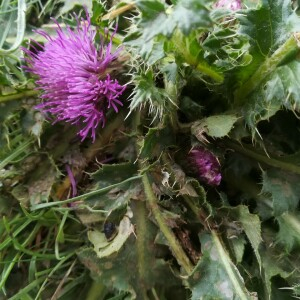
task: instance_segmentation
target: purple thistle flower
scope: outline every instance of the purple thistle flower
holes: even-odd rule
[[[189,159],[190,167],[191,171],[197,174],[198,178],[202,181],[209,185],[214,186],[219,186],[222,177],[220,171],[220,164],[216,157],[210,151],[200,146],[198,146],[194,148],[189,152]]]
[[[119,55],[120,49],[112,53],[112,36],[109,42],[105,43],[105,39],[108,38],[108,30],[106,30],[106,36],[101,36],[101,41],[99,47],[95,47],[95,41],[96,31],[92,30],[90,18],[87,12],[87,20],[80,19],[75,15],[77,22],[77,28],[73,31],[68,25],[64,32],[56,20],[54,20],[58,27],[56,31],[58,35],[54,38],[42,30],[36,30],[37,33],[46,38],[47,41],[44,46],[33,40],[34,45],[30,44],[30,49],[21,48],[28,56],[24,59],[29,65],[25,69],[40,77],[36,82],[38,86],[37,88],[43,91],[41,98],[45,101],[35,107],[45,113],[49,113],[55,118],[54,123],[58,121],[63,121],[78,125],[81,129],[78,133],[81,137],[82,142],[89,134],[95,141],[96,129],[98,125],[105,126],[107,110],[112,109],[118,113],[118,107],[123,105],[119,98],[124,91],[126,86],[121,86],[116,79],[112,79],[109,72],[118,67],[117,58]]]
[[[214,5],[216,8],[220,8],[220,7],[229,9],[233,11],[238,10],[242,8],[241,0],[220,0]]]

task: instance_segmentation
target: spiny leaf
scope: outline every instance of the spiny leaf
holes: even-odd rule
[[[92,209],[96,211],[93,213],[89,213],[88,217],[84,211],[82,216],[86,222],[90,223],[91,220],[103,220],[103,216],[97,212],[97,209],[108,211],[121,210],[129,203],[130,199],[138,197],[139,193],[141,192],[139,182],[136,183],[128,183],[110,190],[99,198],[99,196],[89,196],[87,199],[88,206],[94,208]],[[121,163],[123,164],[104,165],[96,172],[92,174],[95,183],[94,188],[95,190],[101,188],[99,189],[118,183],[127,179],[134,175],[137,171],[137,166],[132,163]]]
[[[279,231],[277,235],[277,241],[284,246],[287,251],[290,252],[293,248],[298,247],[300,246],[300,219],[298,214],[285,213],[280,216],[276,218],[277,221],[279,225]]]
[[[242,262],[245,249],[246,241],[245,237],[243,236],[239,236],[237,237],[233,237],[229,239],[229,243],[231,244],[235,257],[237,265],[238,264]]]
[[[258,249],[259,251],[259,245],[260,245],[262,241],[261,232],[261,223],[259,218],[258,215],[251,214],[248,207],[243,205],[240,205],[236,207],[229,210],[231,211],[234,220],[238,220],[240,222],[243,229],[249,240],[254,251],[256,257],[261,268],[261,259]]]
[[[175,29],[176,28],[180,29],[184,34],[188,34],[192,29],[199,28],[208,28],[212,24],[206,6],[206,1],[192,0],[182,0],[178,1],[171,11],[171,13],[168,12],[164,5],[160,1],[146,0],[140,0],[136,2],[141,14],[141,19],[139,24],[143,29],[143,37],[146,41],[160,34],[170,37]]]
[[[241,73],[239,75],[239,80],[244,81],[256,69],[258,65],[274,52],[291,34],[293,32],[299,31],[300,25],[300,20],[296,13],[292,8],[290,1],[282,0],[262,0],[262,4],[258,8],[250,9],[244,14],[238,16],[241,24],[240,33],[246,35],[250,40],[250,46],[251,44],[250,53],[253,58],[252,63],[248,66],[241,69]]]
[[[269,248],[268,250],[260,254],[262,255],[263,269],[262,276],[264,281],[265,295],[265,299],[271,300],[272,298],[272,278],[279,275],[280,277],[285,278],[289,277],[290,273],[285,271],[283,266],[284,262],[281,262],[280,259],[276,259],[276,257],[271,252]]]
[[[293,61],[285,65],[279,67],[265,79],[249,98],[248,102],[244,109],[244,112],[247,124],[252,128],[254,128],[258,121],[269,119],[272,116],[283,106],[290,110],[300,110],[300,85],[298,81],[300,74],[300,63],[297,61]]]
[[[170,127],[166,126],[167,127],[159,128],[150,128],[142,142],[141,148],[139,155],[142,159],[149,158],[156,156],[159,156],[163,150],[170,146],[175,142],[174,137],[172,131]]]
[[[197,136],[197,132],[201,132],[202,135],[204,131],[206,133],[212,137],[219,138],[223,137],[229,134],[229,133],[233,127],[234,123],[238,120],[238,117],[234,115],[216,115],[204,119],[200,121],[195,123],[192,127],[192,133]]]
[[[131,293],[133,299],[144,299],[146,291],[155,288],[167,289],[171,286],[176,286],[178,281],[167,266],[166,262],[162,259],[155,257],[157,247],[154,243],[155,236],[157,231],[155,226],[147,217],[144,203],[140,200],[136,201],[139,202],[132,205],[133,215],[133,221],[136,225],[135,229],[137,237],[131,235],[117,254],[99,258],[94,254],[92,250],[88,248],[84,248],[78,251],[78,255],[83,264],[90,269],[94,278],[98,278],[108,287],[112,287],[120,291],[127,291]],[[160,280],[164,278],[163,282]]]
[[[272,198],[273,204],[274,215],[279,216],[287,211],[291,211],[295,210],[299,202],[299,195],[300,191],[299,180],[299,176],[291,173],[276,169],[272,169],[263,172],[263,183],[262,192],[270,194]]]
[[[226,300],[224,299],[247,300],[252,298],[246,288],[242,278],[239,272],[232,262],[227,252],[223,247],[217,234],[213,232],[212,235],[205,235],[200,238],[202,247],[201,247],[203,255],[188,280],[188,285],[192,291],[192,300],[204,299],[211,300],[215,299]]]
[[[138,73],[134,76],[133,81],[135,83],[135,87],[133,91],[133,95],[130,104],[130,109],[133,110],[139,107],[142,107],[149,103],[150,109],[149,107],[149,112],[154,115],[154,118],[158,117],[162,118],[164,108],[167,102],[170,102],[170,98],[165,89],[156,86],[155,81],[155,73],[151,70],[144,72]]]

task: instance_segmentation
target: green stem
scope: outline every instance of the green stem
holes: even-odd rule
[[[267,157],[267,156],[257,152],[253,149],[250,149],[249,146],[243,145],[245,146],[240,146],[237,144],[229,140],[225,142],[226,146],[227,146],[242,154],[252,158],[258,161],[259,162],[264,163],[268,165],[276,168],[280,168],[284,170],[298,174],[300,174],[300,168],[299,166],[284,162],[274,158]]]
[[[197,64],[196,69],[202,73],[210,77],[215,81],[218,83],[222,83],[224,79],[224,76],[218,72],[216,71],[209,65],[204,61],[201,61],[201,62]]]
[[[35,96],[39,94],[39,91],[33,90],[26,90],[21,92],[12,94],[1,96],[0,97],[0,103],[9,102],[9,101],[18,100],[29,97],[31,97]]]
[[[104,194],[111,190],[111,189],[115,188],[124,184],[141,178],[141,175],[137,175],[115,184],[109,185],[111,186],[106,187],[93,191],[87,193],[82,195],[78,196],[65,200],[52,202],[44,203],[33,205],[31,207],[31,211],[50,207],[55,206],[62,206],[62,205],[77,201],[82,201],[86,198],[91,196]]]
[[[248,81],[243,84],[235,93],[235,100],[236,104],[241,104],[245,101],[247,96],[260,85],[263,80],[272,72],[274,71],[279,64],[283,62],[286,58],[300,50],[299,49],[300,34],[296,33],[288,39],[283,45],[274,52],[272,56],[266,59],[265,61],[257,70]]]
[[[198,49],[198,54],[191,53],[190,49],[190,45],[191,41],[190,42],[189,37],[186,37],[183,33],[178,30],[177,29],[173,35],[173,41],[176,47],[176,50],[182,55],[184,59],[189,65],[194,66],[197,70],[213,79],[214,81],[218,83],[222,83],[224,79],[224,76],[214,67],[208,64],[205,60],[200,57],[199,52],[200,54],[202,50],[199,44]]]
[[[144,201],[134,201],[133,209],[136,222],[137,240],[136,238],[137,261],[139,284],[139,292],[138,290],[139,296],[143,299],[148,299],[144,280],[147,276],[148,270],[146,261],[147,257],[146,257],[149,250],[147,247],[147,240],[148,234],[147,221],[148,223],[147,214],[147,210]]]
[[[174,233],[170,229],[166,223],[164,218],[160,210],[158,205],[158,201],[152,189],[147,173],[145,173],[142,178],[143,186],[144,184],[144,189],[150,210],[152,213],[160,229],[168,242],[171,249],[174,255],[178,262],[188,275],[193,271],[193,266],[182,248]]]
[[[93,281],[91,286],[89,290],[87,295],[86,300],[103,300],[107,293],[107,289],[104,284],[103,284],[101,280]]]
[[[157,199],[153,191],[148,177],[148,173],[149,165],[147,161],[142,161],[140,158],[138,161],[140,170],[142,170],[142,180],[148,206],[156,221],[158,226],[168,242],[171,250],[176,259],[180,266],[184,269],[187,274],[191,273],[193,269],[193,266],[190,261],[180,244],[175,235],[166,223],[164,218],[160,210]],[[134,127],[136,132],[140,132],[139,128],[140,124],[140,111],[137,111],[135,115],[134,121]],[[140,146],[136,145],[136,152],[139,153],[140,151],[139,147]]]
[[[122,14],[128,11],[129,10],[134,9],[136,5],[135,4],[134,2],[130,3],[129,3],[110,12],[105,15],[101,18],[102,21],[106,20],[110,20],[116,18]]]

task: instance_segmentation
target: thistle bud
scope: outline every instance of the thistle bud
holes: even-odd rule
[[[218,160],[215,155],[208,150],[201,146],[198,146],[194,148],[189,152],[189,156],[188,158],[191,172],[197,175],[198,179],[207,184],[213,186],[219,186],[222,177],[220,171],[220,164]]]

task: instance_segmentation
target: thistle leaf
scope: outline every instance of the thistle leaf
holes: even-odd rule
[[[213,231],[212,235],[205,235],[200,238],[202,251],[203,255],[188,280],[188,285],[192,291],[192,300],[201,299],[206,299],[210,300],[215,299],[232,299],[246,300],[251,299],[250,293],[247,290],[239,272],[232,262],[227,252],[221,243],[219,237]]]
[[[299,176],[291,173],[285,172],[281,170],[275,169],[271,169],[263,172],[263,183],[262,192],[265,193],[270,194],[273,202],[273,208],[275,216],[279,216],[286,212],[295,210],[299,202],[299,198],[300,188],[299,183]]]
[[[195,123],[192,127],[192,132],[195,136],[199,136],[198,135],[197,133],[201,132],[202,135],[204,131],[208,135],[215,138],[220,138],[228,135],[231,130],[232,129],[234,124],[238,119],[239,118],[234,115],[216,115],[204,119],[200,121]]]
[[[261,269],[261,258],[259,252],[259,247],[262,241],[261,232],[261,223],[259,218],[258,215],[252,214],[249,211],[249,207],[242,205],[237,206],[237,207],[230,209],[230,213],[231,213],[234,220],[238,220],[240,223],[247,237],[248,238],[253,249],[258,262]]]

